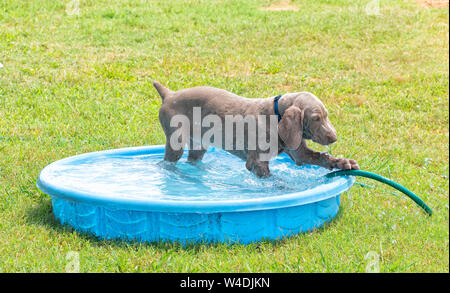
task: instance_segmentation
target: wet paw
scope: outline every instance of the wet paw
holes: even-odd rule
[[[360,168],[358,164],[355,160],[349,159],[345,159],[338,159],[335,166],[336,168],[344,170],[350,170],[354,169],[355,170],[359,170]]]

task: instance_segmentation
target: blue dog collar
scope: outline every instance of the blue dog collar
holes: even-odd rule
[[[278,118],[278,121],[279,123],[282,118],[281,114],[279,112],[278,103],[279,99],[283,96],[282,95],[278,95],[274,97],[274,111]]]

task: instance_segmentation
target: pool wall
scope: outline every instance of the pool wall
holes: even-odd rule
[[[241,243],[245,244],[264,239],[280,239],[290,235],[309,231],[319,227],[333,219],[339,211],[340,195],[323,200],[307,204],[285,208],[238,212],[198,213],[176,213],[139,211],[113,208],[82,203],[56,197],[52,198],[53,211],[56,218],[63,224],[68,224],[78,231],[91,233],[102,239],[119,239],[151,242],[162,241],[178,241],[185,244],[195,242],[212,242]]]

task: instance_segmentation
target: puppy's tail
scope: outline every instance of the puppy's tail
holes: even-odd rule
[[[153,85],[156,89],[158,93],[161,97],[163,102],[168,95],[172,93],[172,91],[166,88],[158,82],[157,81],[153,81]]]

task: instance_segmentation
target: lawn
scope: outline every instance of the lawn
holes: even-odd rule
[[[63,272],[69,270],[74,253],[79,257],[81,272],[366,272],[374,261],[382,272],[449,272],[449,8],[425,8],[412,1],[299,0],[288,3],[258,1],[116,1],[96,0],[52,1],[1,0],[0,5],[0,107],[0,272]],[[250,98],[268,97],[287,92],[310,91],[324,101],[340,140],[330,149],[333,154],[356,159],[363,170],[375,172],[399,182],[418,194],[435,212],[430,218],[409,199],[386,186],[365,179],[341,196],[341,208],[337,217],[324,228],[273,242],[265,241],[248,245],[202,244],[182,247],[178,244],[145,244],[101,240],[59,224],[53,217],[50,197],[40,192],[35,186],[40,170],[53,161],[81,153],[122,147],[163,144],[165,139],[157,117],[160,99],[152,86],[152,80],[157,80],[174,90],[201,85],[219,87]],[[278,5],[289,10],[263,9]],[[324,148],[311,143],[316,150]]]

